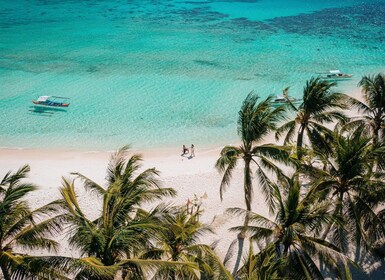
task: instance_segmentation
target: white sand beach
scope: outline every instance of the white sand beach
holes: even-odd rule
[[[143,168],[156,167],[161,173],[162,187],[171,187],[177,190],[177,196],[166,203],[173,203],[177,205],[185,205],[188,199],[193,200],[195,195],[202,200],[201,210],[203,210],[202,221],[211,225],[215,232],[215,236],[207,236],[203,242],[208,244],[219,240],[217,252],[221,258],[225,256],[230,244],[236,239],[237,233],[227,231],[231,226],[242,225],[242,218],[232,217],[225,213],[226,209],[230,207],[241,207],[245,209],[243,193],[243,180],[242,165],[236,170],[230,186],[224,195],[223,201],[220,200],[219,191],[221,176],[214,167],[217,158],[222,147],[201,150],[196,146],[195,157],[181,156],[181,147],[171,150],[153,151],[149,150],[141,152],[133,151],[144,156]],[[104,185],[107,166],[109,159],[113,152],[90,152],[47,150],[10,149],[0,149],[0,175],[4,176],[9,170],[15,171],[24,164],[29,164],[31,168],[29,180],[40,188],[29,197],[29,202],[34,209],[60,197],[59,190],[62,176],[69,177],[71,172],[79,172],[100,184]],[[94,195],[85,193],[79,180],[76,185],[80,203],[90,217],[96,217],[101,205]],[[264,203],[264,199],[256,186],[254,193],[253,210],[264,215],[269,215]],[[72,256],[77,256],[77,252],[68,247],[64,235],[58,239],[62,246],[57,254]]]

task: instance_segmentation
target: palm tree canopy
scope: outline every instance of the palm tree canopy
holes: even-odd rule
[[[244,191],[246,206],[250,211],[253,191],[252,187],[253,173],[250,165],[254,163],[257,167],[256,171],[261,179],[261,184],[266,187],[265,183],[268,177],[264,170],[272,171],[278,174],[282,175],[282,171],[275,165],[274,161],[288,162],[289,158],[288,153],[286,148],[270,144],[258,145],[257,143],[265,136],[276,128],[278,122],[284,118],[284,107],[280,106],[275,108],[271,105],[272,97],[270,96],[258,103],[259,97],[252,92],[245,99],[239,112],[238,123],[238,133],[241,139],[242,143],[239,147],[231,146],[227,146],[222,149],[220,157],[216,163],[216,167],[223,175],[220,187],[220,195],[222,200],[225,189],[230,183],[233,172],[235,169],[239,160],[244,161]],[[263,187],[268,196],[269,190]]]
[[[367,75],[369,76],[363,76],[358,85],[362,88],[363,96],[368,106],[369,107],[363,107],[363,109],[370,108],[376,108],[384,113],[385,107],[385,76],[380,73],[374,76]]]
[[[167,188],[160,188],[158,180],[158,171],[152,168],[139,172],[141,159],[141,155],[134,155],[126,159],[128,147],[122,147],[111,159],[107,171],[107,187],[104,188],[82,174],[72,173],[82,180],[86,189],[95,192],[102,200],[100,216],[93,220],[87,217],[81,208],[76,196],[74,180],[63,179],[61,191],[63,199],[62,206],[67,218],[70,228],[68,232],[70,245],[79,250],[84,255],[97,258],[104,266],[118,265],[127,270],[140,270],[146,267],[159,266],[160,262],[142,260],[133,262],[143,251],[151,248],[151,238],[156,230],[160,229],[159,220],[163,208],[157,207],[150,211],[146,211],[140,207],[145,203],[154,202],[165,197],[175,195],[175,190]]]
[[[249,213],[250,221],[250,225],[232,228],[232,230],[239,231],[248,231],[251,235],[251,241],[269,240],[269,244],[255,256],[256,260],[262,261],[266,258],[273,261],[270,263],[278,268],[279,279],[286,277],[298,279],[324,279],[318,263],[319,258],[326,259],[325,265],[336,275],[342,276],[349,273],[348,264],[351,263],[349,259],[341,253],[340,249],[332,244],[319,238],[319,236],[325,226],[330,223],[339,223],[339,221],[332,213],[328,202],[319,200],[317,193],[311,190],[304,192],[298,181],[298,175],[291,178],[281,182],[281,185],[275,185],[274,199],[271,203],[270,208],[274,209],[275,220],[271,220],[256,213]],[[237,208],[233,208],[228,210],[235,214],[246,214],[245,210]]]
[[[278,140],[282,135],[286,133],[284,144],[292,142],[296,130],[297,132],[297,153],[301,159],[299,152],[303,147],[304,136],[307,135],[312,146],[319,144],[317,140],[322,139],[322,135],[329,134],[330,130],[324,125],[337,121],[347,122],[347,118],[341,110],[347,108],[347,101],[351,99],[345,94],[334,92],[331,90],[337,83],[330,83],[319,78],[312,77],[306,84],[304,88],[302,102],[297,106],[290,102],[290,109],[294,111],[295,115],[295,119],[288,122],[279,127],[276,132],[276,139]]]
[[[315,188],[320,192],[325,192],[328,200],[333,201],[334,209],[335,213],[344,218],[345,230],[335,227],[332,228],[334,236],[332,237],[335,243],[337,242],[341,248],[347,251],[349,242],[355,242],[358,247],[362,241],[368,248],[372,242],[384,237],[385,229],[382,224],[375,211],[380,204],[385,200],[385,188],[384,175],[382,171],[372,172],[373,163],[377,155],[383,154],[385,150],[385,146],[379,146],[374,148],[370,136],[366,135],[363,126],[356,129],[347,131],[334,131],[332,153],[326,153],[322,150],[316,148],[315,153],[326,165],[322,170],[315,168],[311,169],[309,175],[313,177]]]
[[[290,279],[287,274],[286,278],[280,277],[279,271],[283,271],[285,264],[283,259],[277,259],[272,250],[274,250],[274,246],[270,245],[270,248],[264,250],[258,254],[254,254],[253,245],[251,241],[249,251],[247,256],[244,260],[244,265],[237,271],[236,275],[236,279],[245,280],[277,280]]]
[[[180,267],[164,267],[158,270],[152,279],[232,279],[229,273],[216,255],[212,246],[200,243],[207,233],[213,233],[211,229],[206,225],[201,223],[199,219],[200,214],[199,210],[190,213],[183,207],[175,207],[162,219],[163,230],[159,231],[159,237],[157,238],[156,247],[144,255],[148,257],[175,261],[195,263],[197,267],[178,266]]]
[[[376,146],[381,139],[380,138],[384,136],[385,118],[385,78],[383,74],[378,74],[375,76],[363,76],[358,85],[362,88],[364,102],[355,99],[351,99],[351,105],[358,109],[359,111],[363,113],[363,117],[354,118],[352,125],[356,126],[361,125],[365,126],[367,131],[370,132],[373,137],[373,141]]]
[[[34,259],[38,258],[20,253],[23,249],[27,251],[39,249],[54,251],[58,248],[58,243],[49,237],[61,231],[64,218],[62,215],[58,215],[59,206],[57,201],[52,202],[35,210],[31,210],[26,200],[26,196],[37,189],[35,185],[23,182],[30,170],[29,165],[25,165],[13,174],[10,170],[3,178],[0,184],[0,266],[5,279],[18,278],[17,274],[28,274],[36,277],[41,274],[45,268],[41,268],[32,274],[31,269],[26,265],[25,258]]]
[[[250,145],[254,142],[257,142],[261,140],[270,132],[276,129],[278,122],[282,120],[284,116],[284,107],[280,106],[275,108],[272,105],[272,96],[268,96],[266,99],[258,103],[259,96],[258,96],[251,92],[245,99],[239,112],[238,121],[238,133],[243,143],[243,147],[250,149]]]

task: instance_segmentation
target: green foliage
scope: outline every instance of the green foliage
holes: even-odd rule
[[[83,255],[93,258],[106,267],[117,267],[116,271],[121,271],[128,278],[133,277],[140,278],[161,266],[167,265],[167,262],[156,260],[147,260],[139,258],[143,253],[153,247],[151,241],[156,232],[162,229],[159,220],[167,209],[163,207],[157,207],[149,212],[142,209],[141,205],[150,202],[154,202],[166,197],[175,195],[175,190],[159,187],[158,178],[158,171],[153,168],[139,172],[141,159],[140,155],[133,155],[127,161],[126,156],[129,147],[122,147],[111,159],[108,167],[106,179],[107,183],[106,189],[83,175],[74,172],[83,182],[86,189],[92,191],[102,199],[102,207],[100,211],[100,216],[93,220],[89,219],[80,207],[75,190],[74,180],[63,179],[61,193],[63,198],[62,207],[69,225],[68,235],[70,245],[80,251]],[[105,279],[96,275],[92,279]],[[85,272],[81,271],[77,275],[82,277]]]
[[[333,202],[333,212],[344,220],[343,227],[335,224],[325,232],[325,238],[331,229],[330,239],[347,253],[349,244],[354,243],[359,247],[363,243],[367,249],[376,241],[384,237],[385,229],[382,222],[375,211],[385,199],[385,186],[384,175],[381,171],[373,172],[373,164],[377,155],[384,153],[385,146],[381,146],[373,147],[371,139],[365,132],[363,126],[356,129],[342,130],[336,129],[334,132],[332,146],[332,153],[327,153],[321,149],[315,149],[316,156],[324,162],[325,166],[321,170],[317,168],[310,168],[310,174],[313,178],[313,185],[318,193],[323,193],[324,198]]]
[[[266,280],[289,279],[287,278],[279,277],[279,271],[282,271],[284,268],[284,258],[277,259],[272,250],[274,250],[274,246],[271,246],[263,251],[257,254],[253,254],[253,247],[251,243],[247,258],[246,257],[244,261],[244,265],[240,268],[236,274],[236,279],[243,280]]]
[[[244,101],[240,111],[238,119],[238,133],[241,139],[242,143],[240,147],[231,146],[227,146],[222,149],[220,157],[216,163],[216,167],[223,175],[220,187],[220,195],[222,200],[225,189],[230,183],[233,172],[239,160],[242,160],[244,164],[244,193],[247,210],[251,210],[251,204],[253,192],[253,177],[252,164],[256,164],[256,171],[263,190],[266,196],[270,197],[269,180],[266,170],[275,172],[279,176],[283,176],[282,171],[275,165],[274,161],[288,162],[288,153],[286,148],[270,144],[258,145],[257,143],[262,140],[265,136],[276,128],[278,122],[283,119],[284,108],[282,106],[275,108],[272,107],[271,96],[258,103],[258,96],[250,92]]]
[[[34,278],[52,272],[50,267],[40,266],[36,268],[29,267],[26,263],[26,259],[32,259],[36,261],[40,257],[34,257],[19,253],[20,250],[31,251],[29,250],[43,249],[52,251],[56,251],[58,246],[57,242],[48,238],[62,230],[63,215],[54,215],[58,213],[58,203],[54,202],[31,211],[25,197],[31,192],[38,188],[30,183],[21,182],[27,177],[30,168],[27,164],[14,173],[10,171],[4,176],[0,184],[0,265],[3,276],[6,280],[11,279],[20,279],[24,277]]]
[[[278,140],[286,132],[286,136],[284,142],[285,145],[292,142],[296,131],[297,131],[297,137],[296,141],[297,147],[297,157],[301,160],[303,153],[304,138],[306,134],[312,147],[322,144],[321,140],[324,135],[330,134],[330,130],[323,125],[337,121],[347,121],[347,117],[338,109],[346,109],[347,101],[351,99],[346,95],[341,93],[332,92],[332,89],[337,83],[330,83],[319,78],[311,78],[306,84],[303,91],[303,97],[302,102],[297,106],[291,103],[290,109],[296,114],[295,119],[288,122],[279,127],[276,132],[276,139]]]
[[[337,246],[320,238],[320,234],[325,225],[339,222],[330,210],[330,204],[326,201],[320,201],[317,193],[311,190],[304,193],[298,179],[298,175],[290,179],[282,180],[280,184],[274,186],[274,197],[269,208],[274,209],[275,220],[271,220],[256,213],[249,213],[250,225],[231,228],[235,231],[245,231],[251,235],[251,241],[269,240],[267,245],[258,253],[253,256],[249,256],[248,260],[238,273],[243,279],[250,279],[251,274],[255,279],[268,279],[268,277],[279,279],[324,279],[318,263],[318,259],[326,260],[324,264],[333,274],[339,277],[349,277],[348,265],[352,263],[341,251]],[[247,211],[237,208],[231,208],[229,213],[246,215]]]
[[[382,74],[378,74],[374,76],[364,76],[358,84],[361,88],[363,93],[363,102],[353,99],[350,101],[350,105],[357,109],[363,115],[353,118],[349,125],[351,127],[364,127],[367,134],[372,136],[372,141],[375,147],[384,143],[384,139],[385,133],[384,134],[385,122],[385,76]],[[377,156],[376,168],[385,169],[385,162],[383,157]]]
[[[208,233],[212,233],[211,229],[199,221],[200,212],[189,213],[185,208],[175,208],[163,218],[162,222],[163,230],[160,231],[157,243],[155,248],[147,253],[146,256],[151,256],[155,258],[170,260],[174,261],[195,263],[196,267],[181,266],[165,267],[160,268],[155,274],[153,279],[228,279],[232,279],[232,277],[215,254],[213,246],[200,243],[201,238]]]

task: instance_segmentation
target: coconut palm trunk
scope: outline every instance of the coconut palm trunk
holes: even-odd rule
[[[301,124],[301,125],[298,132],[297,141],[297,157],[300,161],[302,159],[303,153],[302,148],[303,144],[303,140],[305,128],[305,125]]]
[[[246,210],[249,212],[251,211],[252,189],[253,188],[252,181],[252,173],[250,163],[251,165],[251,155],[247,155],[244,159],[245,163],[244,174],[244,192],[245,198]],[[249,213],[246,212],[244,224],[246,226],[248,225],[249,217]]]
[[[375,126],[373,134],[373,143],[374,147],[378,147],[378,146],[380,139],[380,134],[383,121],[381,119],[381,115],[379,112],[376,116],[375,122]]]

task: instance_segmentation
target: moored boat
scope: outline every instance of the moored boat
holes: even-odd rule
[[[36,100],[31,101],[36,105],[48,106],[53,107],[68,107],[70,103],[68,102],[69,100],[70,99],[66,97],[52,96],[41,96]]]
[[[321,75],[319,77],[324,80],[332,81],[343,80],[347,80],[352,78],[354,76],[351,74],[342,73],[340,70],[329,70],[328,72],[316,73]]]
[[[273,99],[272,104],[276,106],[288,104],[291,102],[292,103],[296,103],[302,100],[300,99],[299,99],[291,97],[287,97],[279,95],[278,95]]]

